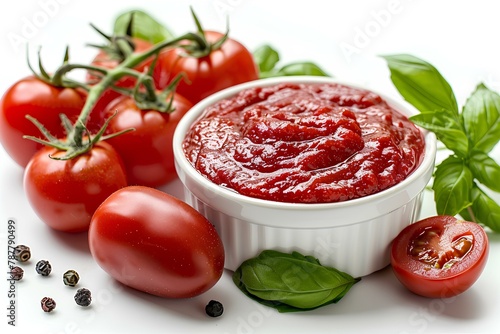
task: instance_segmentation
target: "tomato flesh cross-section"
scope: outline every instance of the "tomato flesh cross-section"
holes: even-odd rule
[[[460,220],[450,216],[435,216],[420,221],[406,227],[394,240],[391,251],[391,264],[394,272],[399,281],[411,291],[419,295],[434,298],[445,298],[457,295],[465,291],[472,286],[479,277],[485,266],[488,255],[488,238],[483,228],[476,223]]]

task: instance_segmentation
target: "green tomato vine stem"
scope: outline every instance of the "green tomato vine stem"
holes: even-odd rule
[[[68,135],[68,146],[75,148],[81,148],[83,145],[83,136],[86,131],[85,125],[89,117],[93,107],[99,98],[107,88],[112,86],[119,79],[126,75],[138,78],[144,74],[132,69],[150,57],[158,53],[163,49],[176,45],[180,42],[186,40],[194,42],[199,50],[205,50],[207,56],[211,52],[211,47],[202,34],[188,33],[179,37],[156,44],[151,48],[141,53],[131,54],[121,63],[113,69],[106,69],[96,66],[76,64],[65,64],[58,69],[54,75],[55,80],[62,82],[64,75],[70,71],[76,69],[85,69],[99,72],[103,75],[100,81],[89,89],[86,102],[78,118],[74,127]],[[153,84],[151,80],[146,80],[145,83],[150,85]],[[148,87],[149,92],[152,87]]]

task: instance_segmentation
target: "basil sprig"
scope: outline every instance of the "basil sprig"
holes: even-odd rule
[[[494,232],[500,232],[500,206],[486,193],[490,191],[500,192],[500,165],[488,155],[500,139],[500,95],[480,83],[470,95],[460,113],[452,88],[435,67],[419,58],[409,55],[391,55],[382,57],[387,61],[390,70],[392,82],[403,97],[421,112],[410,118],[415,124],[435,133],[437,137],[452,153],[437,165],[432,186],[437,213],[445,215],[460,215],[465,219],[490,227]]]
[[[233,274],[233,281],[240,290],[249,297],[264,305],[275,308],[280,312],[292,312],[312,310],[325,305],[338,302],[360,278],[355,278],[334,268],[322,266],[318,260],[311,256],[305,256],[297,252],[289,254],[273,250],[265,250],[256,257],[245,261]]]
[[[259,77],[262,78],[285,76],[303,75],[322,76],[331,76],[316,64],[310,61],[302,62],[293,62],[277,68],[280,58],[279,53],[272,47],[266,44],[261,46],[254,51],[253,54],[254,59],[259,69]]]

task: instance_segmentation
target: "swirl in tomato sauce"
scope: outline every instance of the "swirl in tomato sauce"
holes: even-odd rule
[[[404,180],[419,164],[422,158],[425,144],[422,132],[403,115],[390,106],[378,95],[372,92],[339,84],[279,84],[273,86],[247,89],[232,97],[220,101],[207,108],[202,115],[193,125],[184,139],[183,148],[186,156],[196,170],[213,182],[247,196],[275,201],[298,203],[323,203],[344,201],[373,194],[388,188]]]

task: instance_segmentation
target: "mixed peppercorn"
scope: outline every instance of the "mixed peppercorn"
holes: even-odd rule
[[[74,299],[77,305],[86,307],[90,305],[92,300],[90,290],[89,290],[85,288],[81,288],[79,289],[78,289],[74,297]]]
[[[213,300],[209,300],[211,301],[207,304],[205,308],[206,314],[210,316],[211,317],[218,317],[222,315],[223,313],[223,306],[219,301]]]
[[[74,270],[67,270],[63,275],[63,281],[65,285],[73,287],[78,283],[80,278],[78,273]]]
[[[90,290],[86,288],[79,288],[74,296],[74,299],[77,305],[85,307],[90,306],[92,299]],[[14,249],[14,258],[19,262],[23,263],[28,261],[31,257],[31,252],[30,248],[24,245],[17,245]],[[69,269],[62,275],[64,285],[71,287],[75,287],[78,283],[80,279],[79,273],[72,269]],[[35,264],[35,269],[38,274],[42,276],[49,276],[52,271],[52,264],[47,260],[40,260]],[[56,307],[56,301],[52,298],[47,296],[42,298],[40,302],[42,310],[45,312],[52,312]],[[11,279],[19,281],[24,278],[24,269],[18,266],[13,266],[9,273]]]
[[[16,260],[20,262],[24,262],[28,261],[31,257],[31,253],[30,248],[24,245],[17,245],[14,250],[14,257]]]
[[[39,261],[38,261],[35,268],[37,273],[43,276],[47,276],[51,273],[52,269],[52,267],[48,260],[41,260]]]
[[[86,288],[79,288],[74,295],[74,299],[76,304],[83,307],[89,307],[92,301],[91,291]],[[71,287],[75,287],[80,282],[80,276],[77,271],[72,269],[65,271],[62,277],[64,285]],[[222,315],[224,310],[222,304],[218,301],[214,300],[210,300],[205,309],[206,314],[211,317],[218,317]],[[14,258],[19,262],[27,262],[31,257],[31,252],[30,248],[24,245],[19,245],[15,247],[14,254]],[[49,276],[52,271],[52,266],[48,260],[40,260],[36,263],[35,268],[36,272],[42,276]],[[45,296],[40,300],[41,307],[43,311],[48,313],[53,311],[56,307],[56,302],[53,298]],[[24,269],[18,266],[13,266],[9,273],[11,279],[19,281],[24,278]]]

